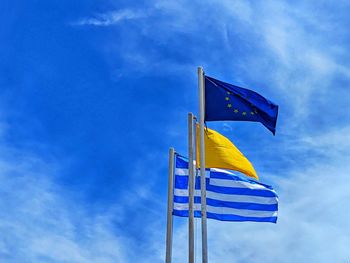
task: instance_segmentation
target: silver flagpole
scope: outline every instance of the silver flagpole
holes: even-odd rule
[[[170,148],[169,151],[169,162],[168,183],[168,194],[167,215],[167,222],[166,243],[166,258],[165,262],[167,263],[171,263],[172,259],[172,245],[173,223],[173,219],[172,215],[173,207],[173,188],[174,166],[174,162],[175,152],[174,148]]]
[[[200,130],[200,159],[200,168],[201,202],[201,211],[202,233],[202,263],[208,263],[207,242],[207,225],[206,202],[206,189],[205,166],[205,160],[204,127],[204,109],[205,105],[204,96],[205,96],[204,91],[204,72],[202,67],[198,67],[198,76],[199,98],[199,112],[200,120],[199,118]]]
[[[188,227],[189,235],[189,263],[194,263],[194,163],[193,165],[194,157],[193,135],[193,128],[194,122],[193,124],[194,117],[192,113],[188,113],[188,137],[189,149],[188,147],[189,155],[188,153],[189,159],[188,165],[189,177],[189,184],[188,182],[189,189],[188,194],[189,192],[189,219],[188,223],[189,223]]]

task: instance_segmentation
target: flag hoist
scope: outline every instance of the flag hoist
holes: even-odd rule
[[[174,148],[170,148],[169,151],[169,161],[168,168],[169,166],[168,175],[168,193],[167,214],[167,219],[166,240],[166,253],[165,262],[167,263],[171,263],[172,255],[172,242],[173,220],[172,214],[173,210],[173,192],[174,186],[173,188],[174,176],[174,168],[175,152]]]
[[[207,238],[207,223],[206,202],[206,192],[205,163],[205,153],[204,124],[204,110],[205,104],[204,106],[205,101],[204,86],[205,85],[204,80],[204,72],[202,67],[198,67],[198,78],[199,100],[199,139],[199,147],[200,171],[201,205],[201,222],[202,244],[202,263],[208,263]]]
[[[195,177],[194,154],[194,131],[193,133],[194,127],[194,117],[192,113],[189,113],[188,116],[188,154],[189,158],[188,167],[188,176],[189,174],[188,182],[188,198],[189,212],[188,217],[189,245],[189,255],[188,253],[189,259],[189,263],[194,263],[194,181]]]

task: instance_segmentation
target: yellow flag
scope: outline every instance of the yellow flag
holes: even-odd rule
[[[228,169],[238,171],[243,173],[248,176],[252,177],[258,180],[259,179],[253,166],[250,162],[239,150],[230,140],[219,133],[213,130],[206,128],[204,133],[205,147],[205,164],[206,168],[215,168]],[[200,166],[199,149],[199,125],[197,125],[196,134],[197,132],[197,151],[196,149],[197,157],[197,168],[201,167]]]

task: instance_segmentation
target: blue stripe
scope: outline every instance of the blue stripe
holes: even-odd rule
[[[195,188],[196,190],[200,190],[200,177],[199,176],[195,178]],[[208,184],[209,180],[210,179],[206,179],[206,184]]]
[[[178,156],[176,156],[176,168],[184,168],[188,169],[188,162],[184,160]]]
[[[213,206],[216,207],[225,207],[239,209],[255,210],[262,211],[277,211],[278,209],[278,204],[261,204],[245,202],[236,202],[222,201],[209,198],[207,198],[207,205]],[[182,196],[174,196],[174,202],[177,203],[183,203],[187,204],[188,202],[188,197]],[[201,198],[199,197],[194,197],[194,202],[198,204],[202,203],[200,202]]]
[[[253,203],[237,202],[233,202],[223,201],[207,198],[207,205],[218,207],[225,207],[239,209],[255,210],[264,211],[277,211],[278,209],[278,205],[276,204],[259,204]],[[200,202],[201,201],[197,202],[200,203]]]
[[[184,217],[188,217],[189,213],[188,210],[173,210],[173,213],[172,214],[176,216]],[[201,212],[199,211],[194,211],[194,217],[199,218],[201,218]]]
[[[237,176],[224,173],[215,171],[210,171],[210,178],[221,179],[231,180],[238,181],[246,181],[241,178]]]
[[[185,176],[175,175],[175,188],[180,189],[188,189],[188,176]],[[200,177],[196,177],[195,180],[195,188],[196,190],[200,190]],[[209,183],[209,178],[206,178],[206,185],[210,184]]]
[[[259,182],[257,182],[253,180],[248,179],[239,177],[240,176],[232,175],[215,171],[211,171],[210,174],[210,178],[221,179],[231,180],[236,181],[246,182],[255,185],[260,185],[269,189],[274,189],[270,186]]]
[[[244,221],[263,222],[267,222],[276,223],[277,221],[277,217],[248,217],[233,215],[229,215],[227,214],[221,215],[207,212],[207,218],[216,219],[216,220],[225,221]]]
[[[262,186],[268,189],[264,190],[254,189],[257,191],[267,191],[271,193],[272,194],[268,196],[274,196],[278,197],[276,193],[269,191],[274,189],[273,188],[269,186],[259,183],[253,182],[255,181],[240,180],[236,180],[233,178],[229,176],[228,177],[224,176],[220,176],[220,180],[221,179],[236,181],[246,182],[252,184],[252,188],[253,186],[254,188],[254,184]],[[175,188],[182,189],[187,189],[188,187],[188,176],[183,176],[175,175]],[[200,188],[200,177],[196,177],[195,180],[195,189],[199,190]],[[210,186],[210,182],[209,178],[206,178],[207,191],[208,190],[209,190],[208,186],[214,187],[212,185]],[[213,178],[219,178],[218,176],[213,177],[211,171],[210,177]],[[222,188],[222,193],[226,193],[225,191],[227,190],[223,189]],[[220,192],[219,188],[218,190],[217,188],[216,192]],[[219,186],[215,186],[215,187],[221,187]],[[228,188],[232,188],[230,187],[225,187]],[[218,174],[220,173],[215,173]]]
[[[188,189],[188,176],[185,176],[175,175],[175,188],[180,189]],[[195,180],[195,189],[200,190],[200,177],[196,177]],[[206,178],[206,183],[208,186],[209,182],[209,178]]]
[[[188,176],[175,176],[175,188],[178,189],[188,189]]]
[[[189,200],[188,196],[178,196],[174,195],[174,199],[173,199],[175,203],[186,203],[190,202],[187,200]],[[200,203],[201,197],[197,196],[194,197],[194,202],[196,203]]]
[[[263,222],[267,222],[276,223],[277,221],[277,217],[248,217],[233,215],[224,214],[224,215],[212,213],[207,212],[207,218],[214,219],[222,221],[240,221],[240,222],[244,221]],[[188,217],[188,211],[178,210],[174,210],[172,215],[183,217]],[[200,211],[194,211],[194,215],[197,219],[201,217]]]

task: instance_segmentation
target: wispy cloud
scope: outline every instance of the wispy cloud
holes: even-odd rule
[[[163,229],[158,227],[162,222],[163,218],[159,216],[159,208],[165,205],[157,203],[152,205],[158,209],[148,208],[143,200],[150,204],[154,199],[151,194],[152,189],[145,187],[130,190],[128,196],[121,196],[121,202],[112,204],[101,212],[97,212],[87,203],[79,199],[76,194],[71,192],[57,181],[63,169],[63,164],[48,152],[43,156],[29,150],[11,146],[5,140],[6,136],[0,136],[0,191],[1,195],[0,204],[0,262],[63,262],[86,263],[97,262],[101,263],[124,262],[161,262],[163,258]],[[136,236],[130,236],[122,223],[129,221],[130,215],[125,211],[131,207],[142,210],[144,220],[147,214],[157,214],[151,223],[145,220],[144,241],[151,244],[139,244]],[[0,134],[6,135],[6,130],[0,130]],[[12,128],[8,125],[0,125],[8,129]],[[142,249],[138,253],[134,253],[136,248]]]
[[[296,173],[288,173],[286,178],[274,178],[274,183],[280,199],[279,218],[277,225],[231,223],[219,223],[212,221],[209,225],[209,232],[211,252],[210,256],[214,261],[261,262],[261,257],[266,262],[326,262],[346,262],[350,256],[345,244],[350,242],[350,231],[344,227],[350,219],[350,214],[342,212],[350,196],[347,190],[350,181],[347,175],[350,168],[346,163],[350,159],[344,159],[343,169],[339,170],[335,167],[338,163],[330,163],[322,165]]]
[[[7,262],[75,262],[79,263],[92,262],[126,262],[124,245],[128,239],[115,234],[111,219],[108,214],[104,215],[93,215],[83,206],[74,200],[74,196],[54,182],[59,164],[30,152],[7,146],[3,141],[0,145],[1,158],[0,163],[0,190],[1,194],[0,207],[0,229],[1,233],[0,248],[0,261]]]
[[[348,57],[347,50],[341,47],[341,43],[338,39],[340,22],[333,24],[329,22],[332,18],[332,14],[322,9],[315,11],[313,7],[302,3],[276,2],[268,1],[261,4],[238,1],[209,2],[205,5],[200,5],[196,2],[179,1],[175,3],[159,0],[155,0],[149,10],[153,16],[146,18],[148,22],[133,26],[133,31],[125,32],[125,41],[121,40],[116,45],[110,44],[108,55],[115,52],[124,62],[125,68],[132,68],[140,73],[149,72],[158,72],[171,73],[182,72],[193,75],[191,70],[198,65],[208,66],[213,74],[221,74],[234,76],[233,81],[244,86],[250,86],[248,81],[239,78],[240,72],[252,79],[259,79],[259,83],[265,83],[264,87],[271,89],[267,92],[278,94],[286,100],[282,102],[291,110],[288,118],[293,119],[287,127],[282,127],[286,132],[292,128],[298,128],[299,124],[306,121],[310,116],[310,108],[306,106],[317,91],[319,100],[327,100],[332,81],[338,75],[348,78],[350,74],[350,69],[343,58]],[[114,70],[118,76],[122,76],[125,69],[121,68]],[[117,10],[117,18],[126,16],[118,13],[124,13]],[[104,20],[99,18],[97,24],[104,24]],[[266,74],[266,68],[271,68],[271,74]],[[146,42],[149,44],[147,49],[142,45]],[[187,45],[181,45],[180,40],[185,41]],[[239,60],[229,59],[239,57]],[[155,41],[149,43],[150,38]],[[105,17],[111,17],[106,13]],[[104,19],[109,21],[114,19]]]
[[[112,11],[107,13],[97,14],[97,15],[93,17],[83,18],[77,21],[72,23],[72,25],[81,26],[87,25],[96,26],[108,26],[115,25],[122,22],[122,21],[136,19],[145,16],[145,13],[127,9],[123,9],[125,10],[120,10]]]

